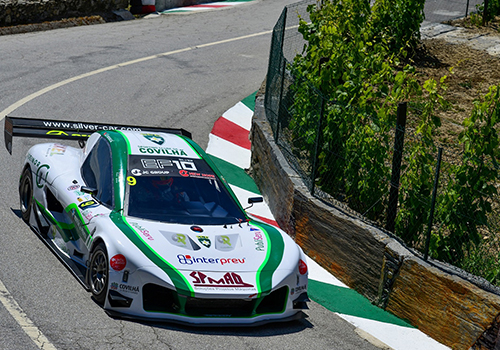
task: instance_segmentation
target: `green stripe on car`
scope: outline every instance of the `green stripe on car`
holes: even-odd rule
[[[280,264],[281,263],[284,251],[284,243],[283,238],[279,231],[274,227],[270,225],[262,223],[257,223],[252,221],[251,225],[261,229],[263,233],[266,237],[268,246],[265,260],[258,269],[256,276],[258,296],[265,295],[271,292],[272,288],[272,278],[274,273]]]

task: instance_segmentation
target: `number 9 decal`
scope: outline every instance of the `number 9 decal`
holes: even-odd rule
[[[137,182],[135,177],[132,176],[128,176],[127,179],[127,183],[131,186],[135,186]]]

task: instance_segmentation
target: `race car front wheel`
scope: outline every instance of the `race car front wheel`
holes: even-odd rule
[[[109,271],[108,259],[105,245],[101,241],[93,251],[91,258],[90,267],[90,285],[92,294],[94,298],[99,304],[103,305],[106,297],[108,285]]]
[[[33,182],[31,172],[28,166],[22,173],[19,186],[20,204],[21,215],[23,220],[28,223],[30,218],[31,208],[32,210],[33,196]]]

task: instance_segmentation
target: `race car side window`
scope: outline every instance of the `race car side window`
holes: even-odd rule
[[[106,139],[101,137],[96,143],[88,155],[82,166],[81,173],[82,171],[82,176],[87,186],[98,189],[96,198],[102,203],[111,208],[113,201],[112,167],[112,166],[110,145]]]

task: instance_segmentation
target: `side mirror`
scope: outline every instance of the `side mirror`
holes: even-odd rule
[[[250,204],[251,205],[245,208],[243,209],[246,210],[252,207],[254,203],[259,203],[263,202],[263,197],[251,197],[249,198],[248,199],[248,204]]]
[[[248,198],[248,204],[260,203],[263,202],[263,197],[252,197]]]
[[[97,195],[98,191],[96,188],[89,187],[85,186],[81,186],[80,191],[92,195],[94,198]]]

